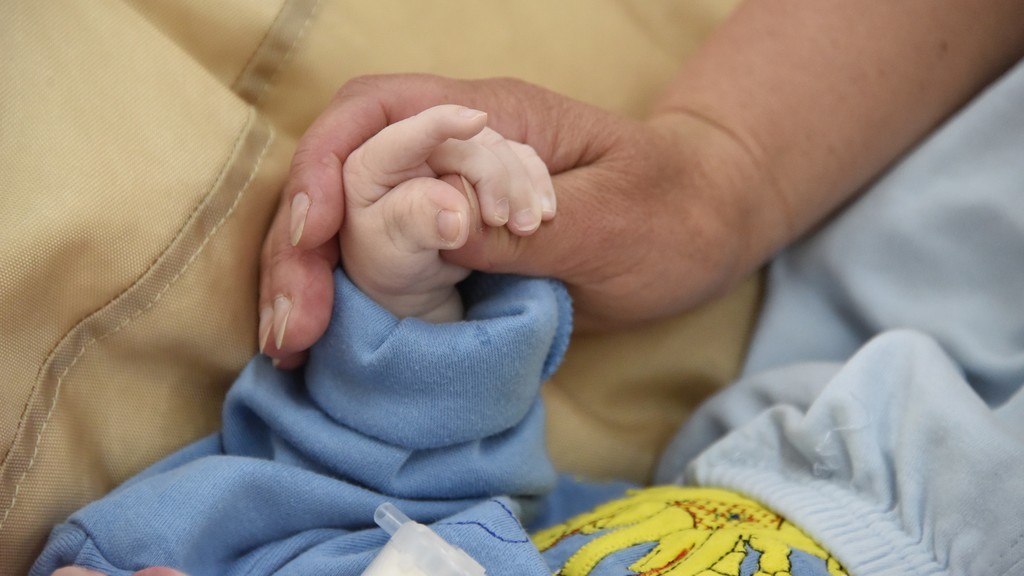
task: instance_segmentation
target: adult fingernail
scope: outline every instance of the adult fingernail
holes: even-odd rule
[[[268,306],[261,309],[259,316],[258,339],[259,337],[259,352],[263,354],[273,325],[273,320],[274,312],[272,306]]]
[[[460,174],[460,178],[466,195],[469,196],[475,195],[475,189],[473,185],[468,180],[465,176]]]
[[[463,192],[469,202],[471,213],[476,213],[478,210],[478,199],[473,184],[468,181],[464,176],[460,174],[460,178],[463,186]]]
[[[531,209],[523,209],[515,214],[512,224],[518,231],[527,232],[534,230],[539,227],[540,221]]]
[[[301,192],[294,196],[291,204],[290,221],[290,228],[291,234],[290,239],[292,246],[297,246],[301,238],[310,205],[310,200],[307,193]]]
[[[508,222],[510,210],[508,198],[501,198],[496,202],[494,217],[497,220],[496,225],[502,225]]]
[[[449,210],[440,210],[437,214],[437,227],[438,233],[442,240],[449,246],[453,246],[461,236],[463,223],[463,218],[461,213]]]
[[[292,307],[292,303],[290,299],[284,296],[279,296],[275,298],[273,306],[274,324],[276,328],[275,339],[275,343],[278,349],[282,348],[285,331]]]

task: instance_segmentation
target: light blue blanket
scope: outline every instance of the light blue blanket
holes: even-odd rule
[[[748,357],[743,379],[703,407],[677,437],[661,466],[660,479],[727,486],[754,496],[806,530],[857,575],[950,574],[968,576],[1024,575],[1024,167],[1024,61],[926,141],[819,232],[784,253],[772,264],[765,308]]]

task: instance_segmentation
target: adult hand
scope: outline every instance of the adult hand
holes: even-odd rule
[[[750,183],[764,181],[748,154],[727,132],[687,114],[665,114],[644,122],[627,119],[521,81],[506,79],[463,81],[423,75],[369,76],[348,82],[299,142],[276,216],[263,246],[260,294],[260,345],[285,368],[301,364],[306,349],[325,331],[333,296],[331,272],[338,262],[337,234],[343,219],[342,165],[350,153],[383,127],[438,104],[453,103],[488,112],[489,126],[507,138],[532,145],[554,175],[559,215],[529,237],[511,235],[505,230],[479,226],[465,248],[447,255],[453,262],[485,271],[554,276],[566,282],[575,299],[579,328],[602,328],[657,318],[693,305],[723,290],[759,263],[743,256],[747,245],[780,221],[772,209],[765,211]]]

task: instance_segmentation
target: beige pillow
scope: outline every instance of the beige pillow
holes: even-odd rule
[[[515,75],[613,110],[638,116],[687,54],[728,9],[727,3],[662,0],[379,1],[126,1],[0,2],[0,244],[0,387],[0,574],[24,574],[52,525],[162,456],[218,427],[221,397],[237,372],[255,350],[255,306],[259,245],[274,208],[296,138],[346,79],[364,73],[418,71],[460,76]],[[646,476],[657,449],[697,400],[732,376],[741,357],[757,292],[754,280],[736,294],[694,315],[625,335],[576,340],[554,386],[549,387],[553,455],[564,468],[588,474]]]

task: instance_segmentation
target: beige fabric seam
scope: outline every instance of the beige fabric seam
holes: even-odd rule
[[[233,214],[256,174],[274,137],[272,128],[259,120],[254,109],[250,109],[246,121],[210,191],[189,216],[186,222],[157,259],[134,283],[109,302],[76,324],[58,343],[44,361],[19,425],[19,429],[11,448],[0,465],[0,479],[7,475],[9,466],[18,454],[27,452],[26,438],[31,436],[31,429],[45,401],[47,381],[66,362],[55,381],[48,407],[36,432],[28,462],[11,491],[9,482],[0,482],[0,501],[8,501],[0,522],[0,533],[16,504],[21,485],[34,464],[43,435],[56,408],[61,388],[68,373],[92,345],[118,332],[157,303],[168,289],[185,273],[225,222]],[[203,217],[217,209],[217,204],[229,189],[235,189],[234,199],[215,223],[208,227],[197,246],[190,242],[188,237],[201,230]],[[159,289],[151,290],[161,284],[161,273],[173,271],[177,271]],[[237,188],[230,186],[243,174],[246,169],[249,174]],[[104,323],[124,316],[117,324],[104,330]],[[103,332],[96,337],[89,334],[95,331]],[[70,357],[63,363],[61,356]],[[71,356],[76,347],[78,351]]]
[[[231,87],[238,96],[252,105],[256,105],[260,102],[279,71],[288,60],[299,41],[306,33],[320,4],[320,0],[286,0],[258,46],[253,52]]]

